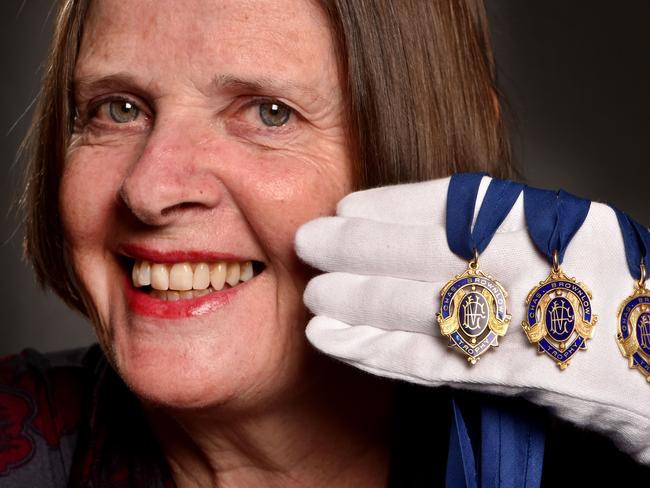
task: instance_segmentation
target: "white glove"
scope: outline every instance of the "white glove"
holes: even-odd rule
[[[555,415],[610,437],[619,448],[644,464],[650,465],[650,386],[639,372],[628,368],[627,361],[619,352],[615,339],[618,306],[632,293],[635,281],[628,271],[621,232],[613,209],[594,202],[584,223],[569,246],[561,269],[593,291],[592,307],[599,319],[586,349],[577,352],[567,370],[561,371],[550,357],[536,353],[521,327],[528,292],[547,277],[551,267],[526,233],[522,194],[479,261],[481,270],[501,282],[509,293],[508,308],[513,317],[506,336],[499,339],[499,347],[486,352],[476,366],[469,366],[463,355],[447,347],[448,340],[442,338],[435,317],[440,307],[440,291],[446,282],[466,270],[467,262],[453,254],[447,246],[445,227],[446,200],[449,178],[422,183],[384,187],[350,194],[339,203],[336,217],[321,218],[305,224],[296,234],[297,255],[314,267],[327,272],[310,281],[303,300],[315,316],[306,329],[308,340],[322,352],[373,374],[431,386],[445,385],[507,395],[520,395],[533,402],[550,408]],[[491,179],[484,177],[479,190],[478,209]]]

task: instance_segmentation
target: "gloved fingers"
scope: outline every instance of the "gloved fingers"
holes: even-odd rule
[[[368,325],[351,325],[326,316],[316,316],[308,323],[306,335],[311,344],[322,352],[356,367],[386,377],[432,386],[446,384],[454,386],[470,384],[514,385],[518,386],[531,380],[536,386],[539,382],[532,379],[537,377],[543,380],[556,372],[557,367],[549,361],[534,372],[529,368],[531,359],[535,359],[536,353],[524,344],[523,333],[500,339],[498,350],[485,353],[477,366],[470,366],[464,357],[448,347],[448,341],[428,334],[397,330],[387,330]]]
[[[329,217],[315,220],[303,225],[296,234],[296,249],[298,256],[313,267],[326,271],[338,271],[366,275],[381,275],[436,282],[435,277],[446,274],[439,267],[461,270],[464,266],[462,260],[451,252],[447,244],[443,226],[413,226],[378,222],[367,220],[336,217]]]
[[[446,279],[451,274],[460,272],[462,259],[452,254],[447,246],[444,224],[418,225],[374,221],[370,219],[333,217],[321,219],[305,224],[298,232],[296,238],[296,248],[299,255],[312,266],[327,271],[340,271],[368,275],[382,275],[434,282]],[[534,276],[545,274],[541,269],[545,262],[525,230],[523,200],[521,196],[481,257],[482,264],[491,269],[500,270],[513,277],[525,271],[527,275]],[[567,252],[566,264],[570,265],[574,261],[581,263],[579,267],[581,274],[589,271],[595,261],[604,261],[600,259],[583,259],[584,248],[595,258],[604,253],[611,255],[619,248],[622,241],[614,212],[603,204],[593,203],[584,225],[576,235],[573,244]],[[346,207],[350,201],[352,210],[362,208],[358,203],[364,200],[364,192],[348,196],[341,204]],[[377,194],[381,195],[384,189],[390,195],[406,185],[376,189]],[[540,268],[540,272],[531,273],[531,267]],[[503,273],[499,270],[499,278],[505,279]],[[428,183],[441,185],[439,181]],[[370,198],[370,204],[377,199]],[[580,253],[574,259],[575,252]],[[389,203],[396,203],[388,198]]]
[[[338,271],[356,274],[388,276],[431,282],[446,281],[466,269],[467,262],[451,252],[448,246],[443,225],[417,226],[378,222],[362,219],[334,217],[326,217],[309,222],[301,227],[296,234],[296,252],[303,260],[315,268],[329,272]],[[489,259],[520,272],[529,265],[529,256],[536,257],[536,251],[524,229],[517,231],[497,234],[485,254]]]
[[[524,394],[536,403],[555,406],[558,415],[580,424],[596,424],[604,408],[616,418],[625,412],[646,425],[650,424],[650,414],[646,407],[650,401],[650,389],[637,371],[630,370],[618,350],[612,335],[599,332],[589,344],[587,351],[564,371],[560,371],[553,362],[539,355],[527,342],[523,333],[513,330],[499,340],[499,346],[496,350],[485,353],[477,365],[471,367],[462,356],[448,348],[445,340],[425,334],[396,330],[390,331],[367,325],[352,325],[324,316],[316,316],[307,325],[306,335],[311,344],[322,352],[359,368],[383,376],[429,385],[447,384],[452,386],[471,389],[479,388],[503,395],[513,391]],[[579,412],[565,413],[565,403],[578,401],[582,404]],[[650,462],[650,444],[646,435],[644,443],[646,447],[645,462]],[[578,422],[578,417],[582,417],[584,422]]]
[[[406,184],[382,187],[351,193],[339,202],[337,209],[337,215],[343,217],[360,218],[390,223],[395,223],[407,225],[426,225],[445,224],[446,220],[447,194],[449,183],[449,177],[420,183]],[[499,229],[500,232],[509,232],[526,228],[522,193]],[[474,222],[492,179],[486,176],[482,180],[478,191],[474,214]]]
[[[379,376],[430,386],[446,385],[456,388],[487,392],[502,395],[521,395],[533,402],[552,409],[555,415],[576,424],[599,432],[611,438],[621,450],[628,453],[641,463],[650,465],[650,444],[647,433],[650,428],[650,417],[646,407],[650,392],[642,378],[636,376],[636,372],[627,370],[618,357],[615,365],[594,357],[590,364],[574,365],[561,373],[551,361],[538,361],[533,350],[520,348],[516,340],[509,349],[506,341],[498,349],[505,346],[506,350],[487,353],[476,366],[470,367],[461,356],[447,350],[445,343],[440,338],[404,331],[388,331],[368,326],[352,326],[327,317],[317,316],[308,323],[306,334],[310,343],[323,352],[357,368]],[[621,376],[615,373],[618,367],[622,367]],[[597,371],[593,372],[593,365],[597,365]]]
[[[337,207],[337,215],[347,217],[370,219],[382,222],[388,222],[412,225],[421,225],[444,224],[445,220],[447,194],[450,178],[444,178],[424,182],[381,187],[352,193],[340,201]]]
[[[610,438],[620,451],[627,453],[639,463],[650,466],[650,445],[648,433],[650,429],[650,416],[647,411],[640,413],[621,404],[592,401],[578,396],[532,389],[524,390],[523,396],[532,402],[549,408],[555,415],[581,427],[596,431]]]
[[[316,316],[309,322],[306,333],[311,344],[324,353],[359,367],[374,368],[387,372],[383,376],[402,375],[402,379],[425,384],[480,384],[498,393],[500,388],[518,388],[529,391],[550,392],[607,405],[616,405],[638,416],[650,419],[646,406],[650,400],[650,388],[638,372],[629,369],[619,352],[612,334],[597,331],[585,351],[565,371],[560,371],[556,364],[537,352],[528,342],[524,333],[513,323],[505,337],[499,338],[499,347],[482,355],[478,365],[470,366],[461,354],[447,347],[447,342],[440,337],[399,330],[386,330],[368,325],[352,325],[324,316]]]
[[[352,325],[371,324],[375,327],[391,330],[401,330],[433,335],[440,335],[435,316],[440,306],[440,293],[443,283],[434,283],[401,279],[382,276],[366,276],[337,272],[317,276],[309,282],[304,295],[305,304],[316,315],[321,315],[336,319]]]
[[[422,334],[399,331],[389,331],[366,325],[351,326],[338,320],[323,316],[316,316],[310,320],[306,329],[306,337],[314,347],[331,356],[354,366],[381,376],[428,385],[444,384],[444,380],[437,382],[435,371],[442,361],[448,359],[455,363],[456,367],[464,367],[463,360],[456,355],[446,353],[446,346],[441,339]]]

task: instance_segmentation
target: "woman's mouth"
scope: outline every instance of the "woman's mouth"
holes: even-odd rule
[[[264,264],[256,261],[203,261],[193,262],[189,261],[168,263],[139,259],[129,260],[132,266],[131,279],[127,287],[127,296],[131,310],[137,314],[165,318],[174,318],[199,316],[226,305],[245,283],[251,280],[263,271]]]
[[[234,287],[253,278],[255,274],[253,261],[235,262],[202,262],[194,263],[188,262],[172,263],[154,263],[144,260],[136,260],[133,265],[132,274],[132,280],[133,286],[149,293],[151,297],[163,300],[173,301],[181,299],[188,299],[201,297],[213,292]]]

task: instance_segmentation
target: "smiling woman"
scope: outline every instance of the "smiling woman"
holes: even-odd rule
[[[201,2],[194,8],[171,3],[168,9],[146,2],[126,7],[120,2],[98,2],[88,12],[73,77],[76,116],[60,184],[61,218],[71,263],[85,303],[91,303],[101,344],[120,374],[139,396],[162,405],[190,408],[270,402],[279,389],[294,384],[305,360],[305,346],[295,342],[296,326],[307,319],[300,299],[307,275],[292,251],[296,226],[313,216],[331,213],[336,202],[352,189],[342,99],[332,41],[324,14],[307,3],[275,3],[255,12],[238,3]],[[145,279],[137,287],[125,280],[135,268]],[[142,19],[154,16],[155,29],[141,30]],[[179,296],[193,288],[193,274],[198,278],[198,296]],[[174,370],[160,376],[160,364],[176,364]],[[212,281],[209,289],[200,273],[207,266]],[[311,86],[315,97],[294,89],[300,85]],[[313,39],[296,49],[294,39]],[[239,281],[240,265],[245,271],[246,283]],[[181,324],[164,319],[192,318]],[[261,272],[251,277],[251,263]],[[150,267],[150,283],[146,283],[146,267]]]
[[[100,345],[63,362],[29,353],[5,361],[3,376],[14,378],[16,405],[31,395],[39,400],[36,411],[15,407],[17,448],[0,461],[0,472],[17,486],[104,486],[126,481],[132,486],[423,486],[441,479],[446,459],[446,426],[427,440],[435,466],[418,464],[417,443],[402,450],[392,431],[397,396],[394,383],[350,368],[314,351],[303,335],[310,317],[302,296],[315,272],[297,257],[293,245],[297,229],[310,220],[335,213],[337,203],[352,190],[444,176],[459,171],[480,170],[507,177],[511,171],[493,76],[492,59],[482,3],[474,0],[425,1],[199,0],[64,0],[61,6],[38,110],[29,138],[30,162],[25,196],[27,252],[41,281],[92,321]],[[47,432],[47,447],[23,435],[28,417],[37,432]],[[51,448],[62,452],[59,461],[48,460],[36,476],[33,459],[44,459]],[[413,453],[413,470],[403,463]]]

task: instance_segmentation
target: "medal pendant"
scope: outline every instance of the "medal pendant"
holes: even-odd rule
[[[577,282],[575,278],[569,278],[560,268],[556,261],[548,278],[530,291],[526,301],[526,320],[521,324],[531,344],[537,345],[539,353],[545,353],[556,362],[561,370],[565,370],[578,350],[587,348],[586,341],[592,337],[594,328],[599,318],[592,313],[591,299],[593,295],[584,284]]]
[[[638,368],[650,383],[650,291],[644,286],[643,281],[640,281],[634,293],[624,301],[619,309],[617,322],[618,328],[616,339],[620,352],[628,359],[629,368]]]
[[[467,270],[448,282],[441,291],[441,309],[437,316],[441,334],[449,339],[449,348],[456,348],[465,355],[469,363],[473,365],[478,361],[480,356],[491,347],[498,346],[497,338],[506,334],[511,317],[507,312],[507,293],[501,284],[490,276],[483,273],[478,267],[477,258],[470,262]]]

